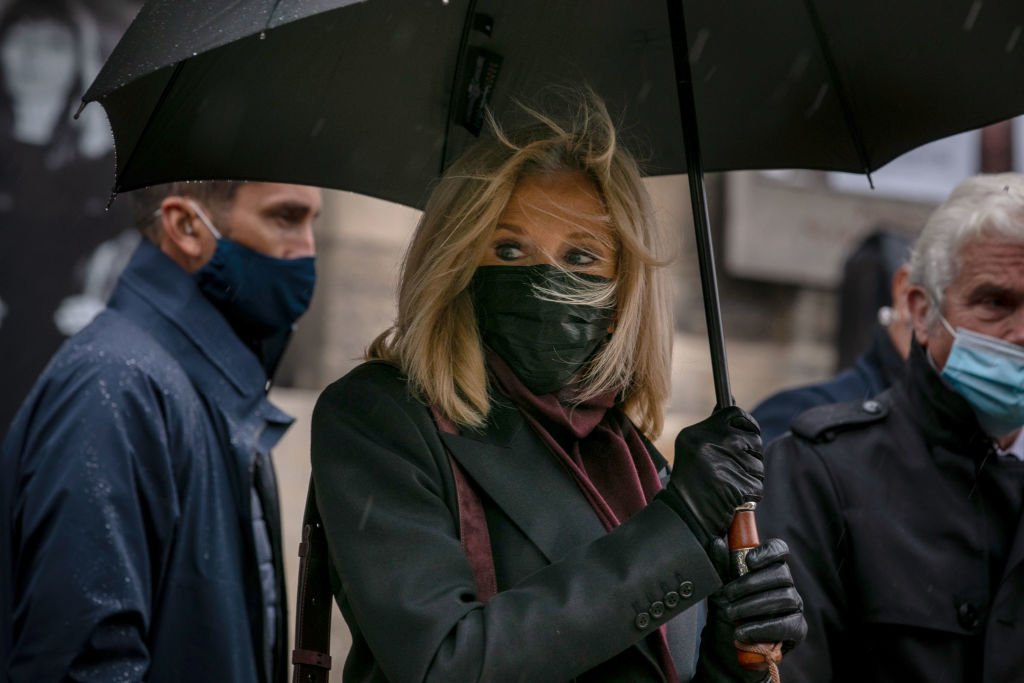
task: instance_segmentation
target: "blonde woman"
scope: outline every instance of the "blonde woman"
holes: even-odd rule
[[[797,643],[805,631],[801,604],[785,564],[786,545],[774,540],[750,553],[751,573],[722,587],[728,564],[722,539],[737,503],[760,498],[763,476],[758,429],[744,411],[730,408],[679,434],[673,474],[649,441],[660,432],[669,385],[672,326],[665,278],[666,256],[636,164],[619,145],[604,105],[589,97],[566,125],[538,115],[536,126],[481,141],[449,169],[429,199],[404,263],[396,324],[372,343],[365,363],[325,390],[314,413],[312,443],[315,488],[328,541],[337,601],[353,634],[345,681],[761,681],[767,674],[738,668],[733,641]]]

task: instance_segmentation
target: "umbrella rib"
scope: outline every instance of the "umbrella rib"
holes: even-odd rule
[[[838,98],[846,126],[851,137],[856,151],[860,159],[864,172],[867,177],[870,187],[874,189],[871,173],[871,165],[861,130],[857,124],[853,111],[853,107],[843,84],[819,16],[814,5],[814,0],[805,0],[805,5],[823,58],[828,72],[829,78]]]
[[[281,0],[275,0],[273,5],[268,15],[264,30],[270,29],[270,26],[278,8],[281,3]]]
[[[135,158],[135,154],[140,142],[144,139],[149,129],[155,118],[156,112],[160,109],[177,80],[184,65],[189,60],[185,59],[176,63],[173,72],[161,92],[160,96],[148,116],[146,122],[121,171],[117,176],[119,178],[127,177],[127,172]],[[115,180],[114,195],[120,193],[120,182]]]
[[[447,161],[447,155],[452,122],[458,95],[457,86],[461,70],[464,66],[464,59],[467,47],[477,0],[471,0],[468,4],[461,35],[454,69],[450,86],[449,100],[446,115],[441,153],[439,175],[443,174]]]

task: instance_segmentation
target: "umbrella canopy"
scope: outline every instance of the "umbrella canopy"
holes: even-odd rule
[[[1024,113],[1024,4],[1018,0],[773,0],[514,0],[149,0],[83,99],[102,103],[113,125],[117,154],[115,192],[183,179],[243,179],[291,182],[346,189],[419,208],[431,182],[479,132],[485,104],[504,122],[514,121],[518,98],[529,102],[549,83],[586,84],[604,98],[649,175],[689,172],[718,405],[731,403],[702,176],[704,170],[795,168],[869,172],[921,143]]]
[[[514,97],[530,99],[548,83],[587,83],[605,99],[651,175],[685,172],[686,166],[666,0],[478,0],[242,0],[215,2],[151,0],[142,10],[83,99],[102,103],[112,121],[117,150],[117,191],[170,180],[229,178],[280,180],[340,188],[420,207],[429,182],[472,140],[483,92],[501,120],[515,109]],[[1011,117],[1024,110],[1024,4],[1017,0],[956,1],[892,0],[683,0],[704,170],[800,168],[865,172],[929,140]]]

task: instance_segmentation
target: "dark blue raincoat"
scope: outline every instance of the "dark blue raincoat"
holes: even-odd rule
[[[65,679],[96,681],[209,681],[227,683],[286,679],[284,610],[276,619],[276,664],[265,666],[263,596],[254,548],[251,496],[254,488],[261,494],[277,566],[278,597],[285,604],[276,485],[268,453],[292,421],[265,399],[266,377],[261,365],[194,285],[192,278],[147,241],[136,252],[106,310],[91,325],[64,344],[40,378],[10,429],[0,455],[0,679],[21,682]]]
[[[868,399],[888,388],[904,374],[905,364],[883,327],[878,326],[874,329],[871,346],[857,360],[854,366],[844,370],[832,378],[823,382],[784,390],[767,398],[753,409],[752,413],[760,426],[763,442],[767,445],[788,432],[793,421],[805,411],[816,406]]]

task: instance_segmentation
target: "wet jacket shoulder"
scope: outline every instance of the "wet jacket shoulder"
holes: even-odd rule
[[[396,367],[377,362],[362,365],[324,391],[314,411],[312,429],[313,475],[330,551],[336,596],[354,639],[345,668],[347,681],[619,681],[661,681],[661,674],[643,637],[670,619],[670,636],[683,680],[689,680],[694,668],[699,630],[697,603],[721,583],[690,531],[674,512],[657,500],[611,533],[606,533],[576,485],[511,406],[494,405],[487,428],[478,433],[439,434],[427,406],[417,399]],[[498,593],[487,604],[476,601],[474,577],[459,538],[458,515],[449,456],[459,464],[478,493],[484,509],[495,565]]]
[[[857,360],[854,366],[845,369],[832,378],[823,382],[785,390],[771,396],[755,407],[752,413],[761,428],[763,441],[767,444],[788,431],[795,418],[813,407],[825,404],[867,400],[888,388],[903,372],[904,364],[884,329],[879,326],[875,330],[871,346]]]
[[[192,373],[210,361],[187,330],[196,322],[181,312],[181,288],[160,287],[161,277],[180,278],[150,245],[138,251],[106,311],[60,349],[36,384],[16,418],[0,452],[0,465],[9,475],[0,483],[0,556],[0,663],[5,681],[86,680],[101,681],[260,680],[264,668],[256,658],[250,613],[253,608],[250,545],[242,521],[247,515],[249,450],[257,447],[244,425],[254,417],[238,407],[238,392],[227,391],[230,381],[212,371],[209,382],[221,382],[225,391],[197,384]]]

